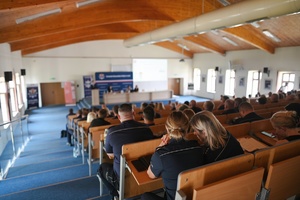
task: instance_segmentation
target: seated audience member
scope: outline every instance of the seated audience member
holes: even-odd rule
[[[201,147],[196,140],[185,140],[185,136],[187,135],[187,130],[189,127],[189,119],[183,112],[179,111],[173,111],[168,117],[166,123],[167,134],[162,137],[162,141],[161,143],[152,156],[150,165],[147,171],[148,176],[152,179],[162,177],[165,188],[165,198],[157,196],[156,194],[150,193],[144,193],[141,198],[143,200],[166,199],[169,200],[174,200],[176,191],[178,174],[183,171],[192,168],[203,165],[203,151]]]
[[[250,103],[246,102],[244,102],[240,104],[239,109],[239,114],[242,116],[239,118],[235,118],[237,119],[232,120],[232,124],[239,124],[249,122],[251,122],[264,119],[264,118],[258,115],[254,112],[254,108],[253,107]]]
[[[208,111],[202,111],[202,112],[195,114],[190,121],[190,125],[194,132],[194,133],[198,138],[201,143],[203,143],[204,148],[204,160],[205,164],[211,163],[217,161],[242,154],[245,154],[240,144],[235,137],[230,134],[222,125],[217,119],[214,114]]]
[[[273,93],[270,98],[270,102],[273,103],[278,103],[279,101],[279,95],[277,93]]]
[[[161,102],[160,101],[157,105],[157,108],[155,109],[160,110],[165,110],[165,107],[163,103]]]
[[[93,127],[106,125],[110,125],[111,123],[105,120],[105,119],[108,115],[107,109],[101,109],[98,111],[98,115],[99,117],[93,120],[90,125],[90,128]]]
[[[195,114],[195,112],[190,108],[184,110],[182,111],[185,115],[186,114],[189,119],[190,120]]]
[[[234,106],[234,100],[230,99],[227,99],[224,104],[224,112],[221,114],[228,114],[235,113],[237,112]]]
[[[267,99],[265,95],[261,95],[258,99],[258,103],[263,105],[267,103]]]
[[[282,140],[289,141],[296,140],[300,139],[300,128],[298,127],[299,123],[299,117],[298,117],[296,112],[294,111],[277,111],[270,119],[271,123],[275,131],[274,135],[276,136],[278,140]],[[282,144],[282,141],[277,142]]]
[[[213,111],[215,107],[215,105],[213,101],[206,101],[205,103],[204,101],[203,108],[204,110],[208,111],[213,112]]]
[[[154,120],[155,116],[155,112],[153,108],[151,106],[147,106],[143,111],[143,117],[144,123],[148,125],[149,126],[155,125]]]
[[[88,113],[86,122],[90,123],[95,119],[97,118],[97,114],[91,111],[91,112]]]
[[[239,112],[239,105],[242,103],[242,99],[238,97],[239,98],[235,98],[234,101],[234,109],[237,111],[235,112]]]
[[[170,109],[171,111],[175,111],[176,109],[176,105],[173,101],[173,103],[171,103]]]
[[[67,137],[68,135],[68,122],[66,125],[66,130],[62,130],[61,133],[61,139],[63,137]],[[66,116],[67,121],[68,119],[68,117],[71,116],[76,115],[73,110],[73,108],[71,108],[70,107],[69,112]]]
[[[119,105],[114,105],[112,109],[112,113],[111,117],[114,119],[118,119],[118,111]]]
[[[201,110],[202,112],[202,109],[198,107],[197,108],[197,104],[195,100],[191,100],[189,104],[191,109],[196,113],[200,112]]]
[[[107,93],[112,93],[113,91],[113,87],[112,86],[108,86],[107,91]]]
[[[69,129],[68,128],[67,137],[67,142],[66,144],[70,146],[74,146],[74,143],[73,145],[72,140],[73,130]],[[82,118],[82,113],[83,113],[82,109],[79,109],[76,114],[76,117],[72,119],[72,124],[76,123],[73,121],[75,120],[79,119],[78,120]]]
[[[285,106],[285,110],[290,111],[296,111],[297,114],[300,119],[300,103],[289,103],[289,104]]]
[[[155,118],[161,118],[161,115],[157,112],[155,112]],[[149,107],[150,105],[155,111],[155,107],[154,103],[149,103]]]
[[[138,85],[135,85],[135,87],[133,91],[136,92],[140,91],[139,90]]]
[[[227,99],[229,99],[229,97],[224,95],[221,95],[221,98],[222,102],[218,107],[217,109],[220,110],[224,110],[224,104]]]
[[[134,118],[132,106],[131,104],[125,104],[120,105],[118,112],[118,117],[121,123],[120,125],[113,126],[108,129],[105,144],[105,150],[109,158],[113,159],[113,163],[102,163],[98,169],[98,173],[104,185],[107,187],[112,198],[118,196],[118,192],[120,175],[120,156],[122,152],[122,146],[125,144],[149,140],[154,138],[151,130],[146,124],[135,121]]]
[[[190,105],[190,102],[189,101],[185,101],[184,104],[188,106]]]
[[[296,99],[296,95],[290,91],[286,93],[288,94],[287,95],[285,99],[288,101],[294,101]]]
[[[185,104],[180,104],[182,105],[178,105],[177,109],[178,111],[182,111],[186,109],[190,109],[188,108],[190,107]]]
[[[244,96],[240,99],[242,99],[242,102],[248,102],[248,99]]]

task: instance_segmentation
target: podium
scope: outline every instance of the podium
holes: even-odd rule
[[[99,97],[99,89],[93,89],[91,90],[92,98],[92,106],[95,106],[100,104]]]

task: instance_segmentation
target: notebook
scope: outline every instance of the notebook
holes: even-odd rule
[[[138,172],[144,171],[147,170],[150,164],[150,159],[151,161],[152,154],[148,154],[150,155],[146,155],[139,158],[137,160],[133,160],[132,163]]]

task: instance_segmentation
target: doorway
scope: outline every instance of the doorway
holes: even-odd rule
[[[63,89],[62,84],[61,82],[58,82],[54,83],[41,83],[41,92],[42,106],[56,105],[65,104],[64,87]]]
[[[180,78],[168,78],[168,88],[169,90],[173,90],[173,95],[180,95]]]

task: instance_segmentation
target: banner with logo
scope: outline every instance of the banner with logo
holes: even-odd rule
[[[65,101],[66,105],[76,105],[75,87],[75,82],[73,81],[67,81],[69,82],[64,82],[64,89]]]
[[[100,100],[104,99],[103,98],[103,95],[106,91],[107,93],[107,88],[110,86],[112,86],[113,92],[125,92],[128,86],[131,86],[129,87],[133,88],[133,73],[131,72],[96,72],[95,75],[95,87],[99,89]]]
[[[85,75],[87,76],[83,76],[83,80],[84,92],[84,97],[87,98],[85,97],[90,97],[92,96],[91,89],[94,89],[92,88],[93,86],[93,79],[92,75]]]
[[[38,88],[38,84],[28,84],[27,87],[27,103],[28,101],[27,109],[29,109],[38,108],[39,106],[39,99]]]

